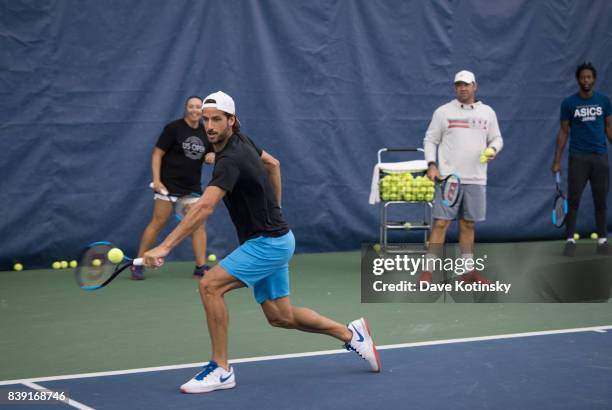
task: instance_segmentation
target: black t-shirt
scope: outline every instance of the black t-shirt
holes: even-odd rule
[[[201,172],[205,154],[212,151],[212,145],[208,141],[203,127],[200,123],[196,129],[190,127],[183,118],[167,124],[164,128],[156,144],[157,147],[165,152],[162,158],[161,171],[161,180],[171,194],[187,195],[192,192],[201,193]]]
[[[216,153],[216,158],[212,178],[208,186],[216,186],[226,191],[224,202],[237,231],[238,237],[241,244],[248,240],[261,236],[276,237],[286,234],[289,230],[288,225],[283,217],[261,158],[261,150],[246,136],[239,134],[233,134],[222,151]]]

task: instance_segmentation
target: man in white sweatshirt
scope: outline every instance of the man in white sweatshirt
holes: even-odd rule
[[[474,223],[484,221],[486,214],[486,197],[487,163],[495,158],[502,148],[503,143],[496,115],[492,108],[475,99],[477,87],[473,72],[463,70],[457,73],[454,80],[456,99],[437,108],[434,113],[424,139],[425,158],[428,164],[427,174],[430,179],[443,178],[451,174],[459,176],[461,183],[460,197],[454,207],[445,207],[440,198],[441,193],[437,187],[433,211],[434,220],[430,238],[430,245],[426,259],[431,260],[440,256],[440,252],[445,240],[447,230],[453,220],[458,219],[459,227],[459,247],[464,260],[473,260],[473,252],[475,233]],[[483,277],[475,269],[462,276],[462,280],[469,282],[489,282]],[[424,270],[419,281],[432,282],[432,271]],[[483,163],[480,159],[487,148],[491,148],[486,155],[487,161]]]

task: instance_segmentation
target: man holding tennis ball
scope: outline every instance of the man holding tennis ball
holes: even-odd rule
[[[381,371],[380,359],[365,319],[361,318],[353,321],[347,326],[325,317],[310,309],[293,306],[289,299],[289,279],[288,264],[295,249],[295,239],[282,214],[274,187],[261,158],[262,151],[248,138],[231,130],[236,120],[234,100],[228,95],[220,91],[207,96],[203,105],[203,117],[208,140],[213,144],[216,156],[212,178],[202,197],[196,202],[183,220],[158,246],[143,254],[146,267],[159,267],[164,263],[164,259],[174,247],[207,220],[221,200],[225,202],[241,245],[216,265],[201,279],[199,288],[206,315],[212,350],[211,359],[204,368],[180,388],[183,393],[200,393],[232,388],[236,385],[236,376],[228,361],[228,311],[224,298],[226,292],[247,286],[253,288],[255,298],[271,326],[329,335],[344,342],[347,349],[354,351],[368,362],[372,371]]]
[[[459,244],[462,257],[466,260],[473,260],[473,251],[475,235],[475,223],[485,220],[486,206],[487,163],[496,158],[503,146],[503,142],[496,115],[493,109],[475,98],[477,87],[474,73],[464,70],[455,75],[454,83],[456,99],[435,109],[424,139],[425,158],[428,164],[427,176],[433,180],[446,177],[453,174],[458,176],[461,182],[459,198],[452,207],[444,206],[439,187],[436,188],[436,195],[432,214],[434,218],[426,260],[434,260],[438,258],[449,226],[453,220],[458,219],[459,227]],[[463,275],[462,280],[472,282],[483,282],[487,281],[474,270]],[[432,272],[426,268],[421,274],[420,281],[432,283]]]

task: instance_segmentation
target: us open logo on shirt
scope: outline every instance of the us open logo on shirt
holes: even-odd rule
[[[201,139],[195,136],[190,136],[182,143],[182,147],[186,156],[191,159],[196,160],[201,159],[205,151],[205,146]]]

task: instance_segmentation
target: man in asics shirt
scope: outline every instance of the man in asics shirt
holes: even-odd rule
[[[560,116],[560,124],[551,171],[555,173],[561,171],[561,158],[566,144],[569,138],[568,175],[568,213],[566,219],[566,242],[563,252],[565,256],[574,256],[576,251],[576,243],[574,239],[578,211],[582,194],[587,182],[590,182],[593,199],[598,240],[596,252],[603,255],[612,255],[612,250],[607,240],[607,195],[609,191],[609,178],[610,170],[608,156],[608,144],[612,142],[612,111],[610,99],[607,95],[594,91],[597,73],[592,63],[583,63],[577,67],[575,75],[580,91],[564,99],[561,105]]]
[[[231,130],[235,122],[235,104],[231,97],[220,91],[205,97],[203,108],[203,118],[208,139],[213,145],[216,155],[215,165],[212,178],[202,197],[193,206],[183,221],[165,239],[159,246],[144,254],[145,265],[149,267],[160,267],[170,251],[210,216],[223,198],[237,232],[241,245],[208,272],[202,279],[199,286],[201,298],[205,310],[212,347],[211,359],[205,367],[189,381],[180,387],[183,393],[200,393],[232,388],[236,383],[235,371],[228,364],[228,310],[224,300],[224,294],[231,290],[247,286],[253,288],[254,295],[269,323],[273,326],[325,334],[345,342],[345,347],[356,352],[367,361],[373,371],[378,372],[381,367],[380,360],[365,318],[354,320],[347,327],[306,308],[292,306],[289,297],[289,280],[288,263],[294,252],[295,239],[282,214],[273,189],[260,156],[262,151],[247,138]]]

